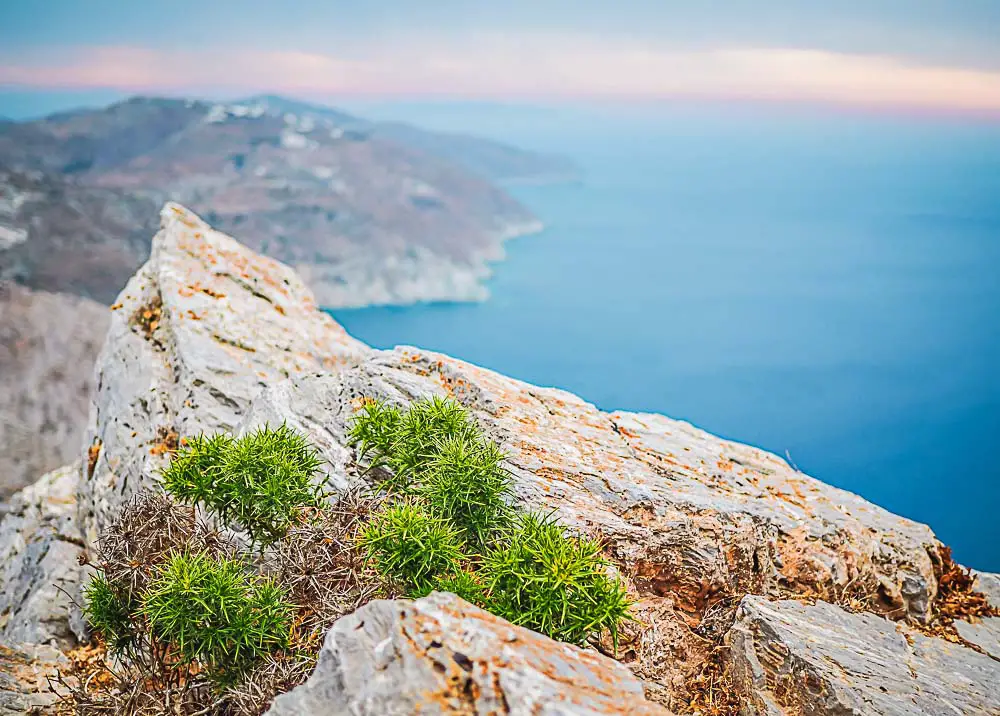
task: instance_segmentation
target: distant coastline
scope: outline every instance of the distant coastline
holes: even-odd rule
[[[489,247],[471,254],[467,260],[459,261],[437,254],[412,249],[404,256],[389,256],[367,261],[347,261],[338,265],[298,264],[294,267],[301,273],[313,292],[318,304],[326,311],[392,306],[401,307],[424,303],[475,303],[489,300],[490,294],[485,282],[493,275],[495,265],[506,259],[505,243],[510,240],[542,233],[546,225],[539,219],[506,223],[493,233],[493,241]]]

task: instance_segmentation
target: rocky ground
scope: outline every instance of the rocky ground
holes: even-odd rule
[[[149,260],[119,296],[99,363],[86,441],[78,466],[52,473],[14,499],[0,530],[4,553],[0,633],[21,663],[41,643],[70,650],[83,633],[70,599],[83,575],[71,552],[93,542],[126,497],[150,483],[181,437],[224,430],[240,433],[281,421],[308,435],[323,455],[326,479],[341,490],[359,480],[345,436],[346,425],[363,395],[402,404],[421,396],[448,395],[461,402],[506,452],[520,502],[555,511],[563,522],[602,540],[637,602],[635,617],[616,650],[608,643],[581,650],[514,627],[450,596],[434,595],[415,602],[374,602],[338,622],[329,632],[315,673],[307,683],[275,701],[271,713],[519,713],[888,714],[1000,714],[1000,605],[996,575],[967,575],[928,529],[796,471],[780,458],[659,415],[603,411],[566,392],[530,385],[443,355],[410,347],[378,352],[353,339],[316,307],[312,295],[295,272],[213,230],[184,207],[167,205]],[[45,698],[27,677],[0,683],[0,704]],[[38,656],[32,671],[58,666]]]

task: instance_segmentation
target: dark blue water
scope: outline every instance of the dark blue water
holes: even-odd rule
[[[507,139],[572,155],[584,168],[582,183],[511,188],[549,226],[543,234],[513,241],[490,286],[493,299],[480,305],[443,304],[333,312],[352,334],[380,348],[406,343],[445,352],[535,383],[566,388],[607,409],[653,411],[688,420],[714,433],[790,455],[800,469],[914,519],[929,523],[965,564],[1000,571],[1000,378],[1000,127],[955,121],[769,112],[676,109],[634,113],[581,112],[572,124],[562,111],[552,119],[508,124]]]

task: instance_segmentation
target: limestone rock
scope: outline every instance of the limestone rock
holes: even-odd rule
[[[289,267],[258,255],[210,227],[184,208],[170,203],[161,212],[161,228],[153,240],[150,258],[118,297],[106,343],[97,362],[96,390],[87,441],[89,447],[82,482],[82,519],[88,541],[92,544],[125,498],[150,483],[181,437],[233,429],[247,405],[264,385],[291,376],[343,368],[366,356],[370,349],[349,336],[328,315],[318,310],[308,289]]]
[[[449,594],[436,593],[415,601],[374,601],[340,620],[328,631],[316,670],[307,683],[276,699],[268,714],[272,716],[332,716],[340,714],[383,716],[419,714],[574,714],[666,714],[663,709],[645,700],[640,682],[623,666],[602,655],[557,642],[502,620]]]
[[[956,620],[954,624],[959,636],[983,650],[984,653],[1000,662],[1000,617],[988,617],[971,622]],[[997,678],[1000,679],[1000,666],[998,666]]]
[[[13,284],[0,284],[0,502],[42,475],[76,459],[83,441],[93,381],[94,363],[104,339],[110,317],[107,307],[90,300],[69,295],[35,291]]]
[[[808,605],[793,601],[772,602],[753,596],[743,599],[735,623],[727,638],[737,686],[753,714],[806,714],[838,716],[973,714],[1000,713],[1000,663],[973,650],[938,638],[932,638],[872,614],[853,614],[826,602]]]
[[[75,518],[77,505],[76,496],[80,464],[76,463],[49,473],[17,494],[11,502],[10,510],[0,523],[0,640],[7,642],[52,643],[63,646],[73,642],[74,635],[70,628],[72,601],[69,595],[76,593],[81,573],[78,557],[84,546]]]
[[[995,608],[1000,609],[1000,574],[973,571],[974,577],[973,589],[982,593],[986,596],[990,604]]]
[[[23,645],[11,646],[0,644],[0,716],[49,713],[51,708],[58,701],[58,694],[53,689],[50,680],[55,678],[60,668],[64,669],[68,664],[67,659],[55,648],[42,645]]]

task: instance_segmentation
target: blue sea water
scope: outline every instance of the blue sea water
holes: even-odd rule
[[[568,389],[606,409],[654,411],[690,421],[712,432],[789,456],[801,470],[931,526],[964,564],[1000,572],[1000,127],[969,121],[772,110],[667,107],[633,112],[577,109],[518,116],[514,110],[472,127],[527,146],[568,154],[582,166],[586,177],[575,183],[510,187],[548,225],[543,234],[514,240],[489,285],[493,298],[477,305],[441,304],[335,311],[333,315],[355,336],[381,348],[404,343],[442,351],[531,382]]]

